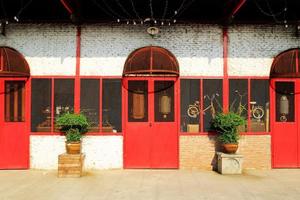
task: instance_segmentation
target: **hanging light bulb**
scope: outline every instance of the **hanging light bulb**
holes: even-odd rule
[[[136,23],[137,22],[133,21],[133,25],[136,25]]]
[[[157,22],[158,21],[154,20],[154,23],[157,24]]]
[[[162,27],[164,24],[164,22],[161,22]]]
[[[176,23],[176,19],[174,19],[173,22]]]
[[[17,16],[14,16],[14,20],[17,22],[19,22],[19,20]]]
[[[117,19],[118,24],[120,21],[120,19]]]
[[[127,24],[128,26],[129,22],[128,20],[126,24]]]

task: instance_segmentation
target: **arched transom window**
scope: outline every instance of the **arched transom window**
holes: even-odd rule
[[[300,76],[300,62],[299,64],[300,56],[299,51],[300,49],[291,49],[281,53],[277,56],[275,58],[272,65],[270,75],[271,78],[297,78],[295,77],[299,78]]]
[[[140,48],[130,54],[125,63],[123,74],[123,76],[138,75],[161,75],[159,74],[168,75],[172,75],[179,76],[179,66],[177,61],[175,57],[171,52],[166,49],[160,47],[152,46]]]
[[[7,47],[0,47],[0,78],[1,76],[10,77],[28,77],[30,76],[30,72],[28,64],[23,56],[17,51],[11,48]]]

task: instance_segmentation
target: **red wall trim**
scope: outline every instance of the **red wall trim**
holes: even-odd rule
[[[81,27],[79,26],[77,26],[76,41],[76,67],[75,84],[75,91],[74,106],[74,110],[76,113],[80,112],[80,66],[81,48]]]
[[[229,93],[229,89],[228,72],[228,27],[223,27],[223,108],[224,112],[228,112],[229,99],[228,97]]]

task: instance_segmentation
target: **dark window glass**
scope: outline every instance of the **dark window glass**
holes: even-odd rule
[[[99,93],[100,81],[96,79],[81,79],[80,104],[80,112],[84,114],[87,118],[90,124],[89,131],[90,132],[98,132],[99,130]]]
[[[155,110],[154,108],[155,114],[155,122],[173,122],[174,120],[174,81],[154,81],[154,88],[155,92],[154,97],[154,102]]]
[[[251,80],[250,86],[251,86],[250,92],[251,90],[250,107],[251,111],[250,112],[250,120],[251,118],[250,127],[252,132],[262,132],[269,131],[269,118],[270,114],[269,101],[269,81],[267,80]]]
[[[131,122],[147,122],[148,120],[148,82],[146,81],[128,81],[128,121]]]
[[[294,113],[295,105],[295,98],[294,94],[295,88],[294,82],[276,82],[275,86],[276,90],[276,121],[279,122],[294,122],[295,120],[295,111]]]
[[[55,117],[56,117],[66,112],[74,112],[74,80],[72,79],[55,79],[54,84],[54,111]]]
[[[51,130],[51,79],[32,79],[31,84],[31,131],[34,132],[50,132]]]
[[[25,82],[23,81],[5,81],[5,121],[8,122],[21,122],[25,121]]]
[[[222,80],[218,79],[207,79],[203,80],[203,111],[204,131],[206,132],[211,131],[211,120],[213,119],[217,112],[221,112],[223,109],[223,89]]]
[[[248,80],[244,79],[231,79],[233,80],[229,80],[229,88],[230,92],[229,99],[229,110],[241,116],[245,119],[247,120],[248,118]],[[247,123],[246,125],[239,127],[239,131],[242,132],[246,132],[247,130]]]
[[[113,79],[115,80],[109,79],[106,80],[103,80],[103,84],[102,107],[102,131],[105,132],[121,132],[122,130],[122,103],[121,84],[121,80]]]
[[[182,79],[180,82],[180,91],[181,123],[181,132],[198,132],[201,130],[200,127],[200,104],[201,106],[200,99],[200,80],[194,80]]]

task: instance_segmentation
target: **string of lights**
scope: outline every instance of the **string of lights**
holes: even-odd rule
[[[120,19],[121,18],[125,19],[127,18],[117,13],[110,7],[106,1],[107,0],[101,0],[107,9],[115,16]]]
[[[30,0],[22,7],[21,8],[18,13],[14,16],[14,20],[18,22],[19,22],[19,18],[22,13],[33,1],[34,0]]]
[[[134,17],[130,16],[132,15],[127,12],[127,11],[120,2],[119,0],[114,0],[116,1],[118,5],[124,13],[126,16],[127,14],[127,16],[129,19]]]
[[[109,12],[106,11],[96,0],[92,0],[93,3],[107,15],[113,18],[113,19],[117,19],[117,17],[116,17]]]
[[[133,0],[129,0],[131,1],[131,5],[134,12],[136,16],[141,22],[142,24],[143,22],[143,21],[136,10],[135,7]]]
[[[287,1],[285,0],[282,1],[284,5],[283,4],[283,9],[277,12],[274,12],[273,8],[271,6],[270,2],[267,0],[265,0],[265,1],[268,11],[262,8],[261,4],[260,6],[257,0],[254,0],[254,2],[256,6],[261,13],[265,15],[273,18],[276,23],[284,23],[286,27],[288,27],[287,23],[286,16],[288,10],[287,5]],[[278,17],[282,16],[280,15],[283,15],[283,19],[282,21],[278,20],[277,16]]]

